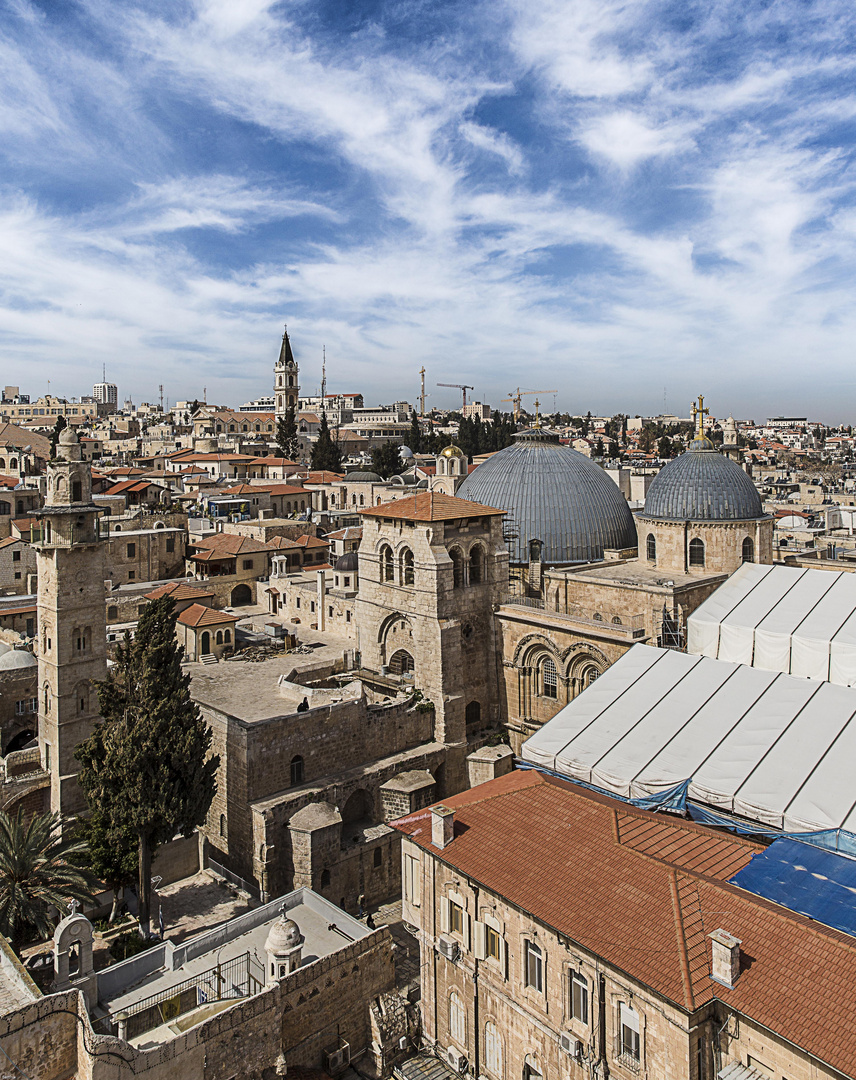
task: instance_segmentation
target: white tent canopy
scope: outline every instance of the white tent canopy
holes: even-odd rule
[[[779,565],[766,567],[747,562],[688,619],[688,649],[690,653],[814,679],[826,680],[845,686],[856,686],[856,575],[842,571],[802,569]]]
[[[637,644],[523,745],[522,759],[624,797],[637,798],[657,794],[689,779],[689,799],[788,831],[810,831],[841,828],[856,833],[856,788],[851,775],[856,751],[856,690],[690,654]]]

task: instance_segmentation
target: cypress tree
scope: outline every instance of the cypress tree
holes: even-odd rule
[[[341,453],[338,447],[331,438],[325,410],[322,415],[318,438],[312,449],[311,464],[313,470],[338,472],[341,466]]]
[[[208,755],[212,735],[189,691],[190,676],[181,669],[183,650],[175,640],[176,615],[171,597],[152,601],[140,615],[135,640],[125,639],[107,679],[97,685],[102,721],[74,753],[82,765],[78,780],[91,808],[117,836],[136,838],[140,934],[150,936],[151,861],[156,849],[179,833],[188,836],[203,823],[216,790],[215,776],[220,757]]]
[[[296,460],[300,450],[300,445],[297,431],[296,410],[293,404],[287,407],[285,415],[278,419],[276,433],[276,442],[280,455],[287,460]]]
[[[411,412],[411,428],[409,438],[409,446],[415,455],[423,452],[423,437],[420,424],[414,409]]]
[[[57,418],[50,437],[50,458],[53,460],[56,456],[56,450],[60,434],[67,426],[67,422],[64,416],[60,415]]]

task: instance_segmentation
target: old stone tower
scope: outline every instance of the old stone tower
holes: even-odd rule
[[[39,743],[44,769],[51,775],[50,808],[66,815],[82,811],[86,805],[77,783],[78,765],[73,756],[75,746],[88,737],[99,714],[94,682],[106,678],[106,637],[104,592],[105,556],[98,525],[99,508],[91,502],[91,468],[82,458],[82,449],[76,434],[68,428],[60,435],[56,459],[48,465],[46,504],[39,513],[43,533],[36,547],[38,574],[39,675]]]
[[[437,492],[428,492],[363,511],[363,537],[360,549],[360,589],[355,611],[363,666],[375,670],[389,669],[394,675],[412,671],[414,684],[435,706],[434,740],[447,748],[445,771],[440,791],[455,792],[466,786],[465,759],[469,743],[484,729],[498,722],[497,647],[492,609],[506,597],[508,585],[508,554],[502,535],[502,511]]]
[[[430,489],[450,495],[454,495],[468,475],[468,459],[461,449],[454,445],[449,445],[442,450],[435,460],[435,474],[430,480]]]
[[[294,357],[286,328],[283,335],[280,353],[274,370],[275,412],[277,418],[284,416],[287,410],[291,406],[297,407],[299,394],[299,369]]]

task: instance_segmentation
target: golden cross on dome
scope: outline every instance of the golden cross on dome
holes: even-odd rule
[[[704,416],[709,415],[709,409],[703,408],[704,399],[703,395],[699,395],[698,401],[698,405],[694,402],[691,407],[693,419],[696,425],[696,433],[695,438],[700,440],[705,438],[704,427]]]

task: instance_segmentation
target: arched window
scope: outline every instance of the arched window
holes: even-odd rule
[[[449,1030],[451,1039],[462,1046],[466,1046],[466,1014],[463,1003],[457,992],[452,991],[449,1001]]]
[[[502,1078],[502,1042],[496,1025],[489,1020],[485,1025],[484,1034],[484,1064],[487,1071],[497,1078]]]
[[[484,566],[483,551],[480,545],[476,545],[470,550],[469,561],[469,582],[471,585],[480,583],[483,579],[483,570]]]
[[[742,562],[754,562],[754,543],[751,537],[747,537],[743,540],[742,547]]]
[[[290,778],[291,786],[296,786],[304,782],[304,760],[302,756],[297,755],[292,758],[290,765]]]
[[[540,668],[541,674],[541,688],[543,696],[555,699],[557,698],[558,681],[557,668],[551,657],[545,657],[541,662]]]
[[[218,645],[223,643],[223,632],[219,630],[216,632],[216,636],[215,640]]]
[[[409,548],[405,548],[399,555],[401,581],[403,585],[414,585],[415,579],[414,558],[413,553]]]
[[[82,501],[82,486],[80,481],[74,480],[71,485],[72,491],[71,502],[78,502]]]
[[[381,580],[385,582],[390,582],[394,580],[394,565],[392,548],[385,544],[381,549],[380,553],[381,573]]]
[[[689,565],[692,567],[705,567],[705,550],[703,541],[696,537],[689,542]]]
[[[231,641],[231,633],[229,629],[226,629],[224,633],[224,642],[228,645]]]
[[[656,562],[656,540],[654,534],[648,534],[646,542],[646,550],[647,560],[651,562]]]
[[[585,669],[582,674],[581,681],[583,689],[587,688],[589,686],[598,678],[600,673],[598,668],[591,666]]]
[[[359,497],[359,504],[362,508],[365,504],[364,494],[361,493]]]
[[[221,814],[219,818],[219,833],[221,837],[226,837],[226,818],[224,814]]]
[[[593,620],[597,622],[601,622],[603,621],[603,617],[599,612],[595,612],[593,615]]]
[[[454,547],[449,552],[453,567],[453,588],[461,588],[463,584],[463,556],[460,548]]]
[[[615,616],[611,620],[613,625],[617,625],[620,626],[622,625],[622,621],[619,616]]]

